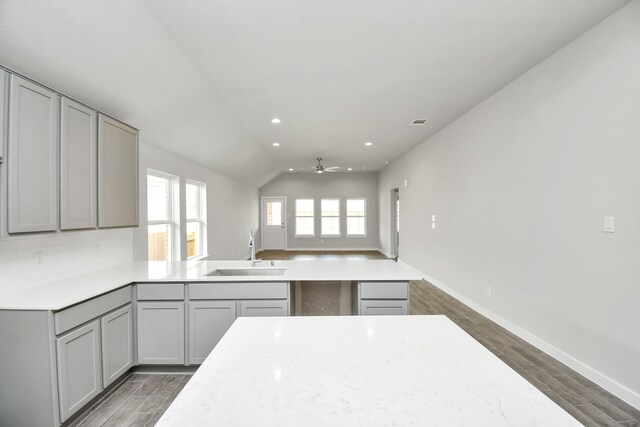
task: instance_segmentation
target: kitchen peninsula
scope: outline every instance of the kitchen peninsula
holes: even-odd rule
[[[387,260],[316,260],[293,261],[262,262],[252,266],[251,261],[192,261],[168,263],[148,262],[131,263],[70,278],[41,277],[41,283],[31,283],[21,291],[1,296],[0,301],[0,338],[5,344],[0,355],[5,362],[0,369],[0,409],[4,421],[12,425],[60,425],[100,396],[103,391],[136,366],[189,366],[201,364],[237,318],[294,315],[294,289],[314,281],[337,281],[349,284],[352,291],[353,314],[408,314],[409,281],[421,279],[419,272]],[[40,410],[30,411],[36,405]]]

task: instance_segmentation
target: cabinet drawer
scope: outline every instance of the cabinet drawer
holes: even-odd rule
[[[360,301],[360,315],[370,316],[385,315],[409,315],[408,301],[404,300],[378,300],[372,301]]]
[[[181,283],[146,283],[137,285],[137,300],[184,300],[184,285]]]
[[[234,282],[232,283],[204,283],[190,284],[189,289],[189,296],[190,300],[207,299],[288,299],[288,282]]]
[[[360,282],[360,299],[408,299],[408,282]]]
[[[54,318],[55,334],[59,335],[90,320],[98,317],[114,309],[131,302],[131,285],[82,303],[54,314]]]

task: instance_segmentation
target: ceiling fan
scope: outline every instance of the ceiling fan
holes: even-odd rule
[[[324,167],[321,162],[322,162],[322,158],[319,157],[317,158],[318,164],[315,168],[315,170],[313,173],[321,174],[325,172],[337,172],[337,169],[339,169],[339,166],[328,167]]]

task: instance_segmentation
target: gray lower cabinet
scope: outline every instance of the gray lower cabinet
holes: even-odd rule
[[[103,384],[105,388],[112,383],[133,366],[133,332],[132,305],[130,304],[100,318],[101,320],[102,352],[102,364]]]
[[[368,282],[359,282],[356,291],[354,305],[359,315],[409,315],[409,282],[405,281],[370,281]]]
[[[258,300],[254,301],[239,301],[239,317],[263,317],[284,316],[288,316],[288,301],[284,300]]]
[[[360,315],[408,315],[408,300],[362,300],[360,303]]]
[[[59,96],[54,92],[14,75],[10,75],[10,97],[8,120],[8,151],[7,155],[8,177],[8,233],[55,231],[58,226],[57,214],[58,206],[57,184],[58,180],[58,124]]]
[[[185,335],[184,302],[137,302],[137,334],[138,364],[146,365],[151,364],[169,365],[185,363]]]
[[[98,121],[98,221],[99,227],[115,227],[138,226],[138,130],[103,114],[99,114]]]
[[[202,364],[206,358],[236,319],[237,314],[235,301],[197,301],[188,303],[189,319],[189,363],[194,364]]]
[[[100,323],[98,319],[55,340],[58,363],[58,386],[61,422],[63,422],[102,391],[100,340]]]

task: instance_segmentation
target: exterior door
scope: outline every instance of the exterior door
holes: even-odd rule
[[[262,249],[269,250],[284,250],[286,239],[286,197],[263,197],[262,202]]]

